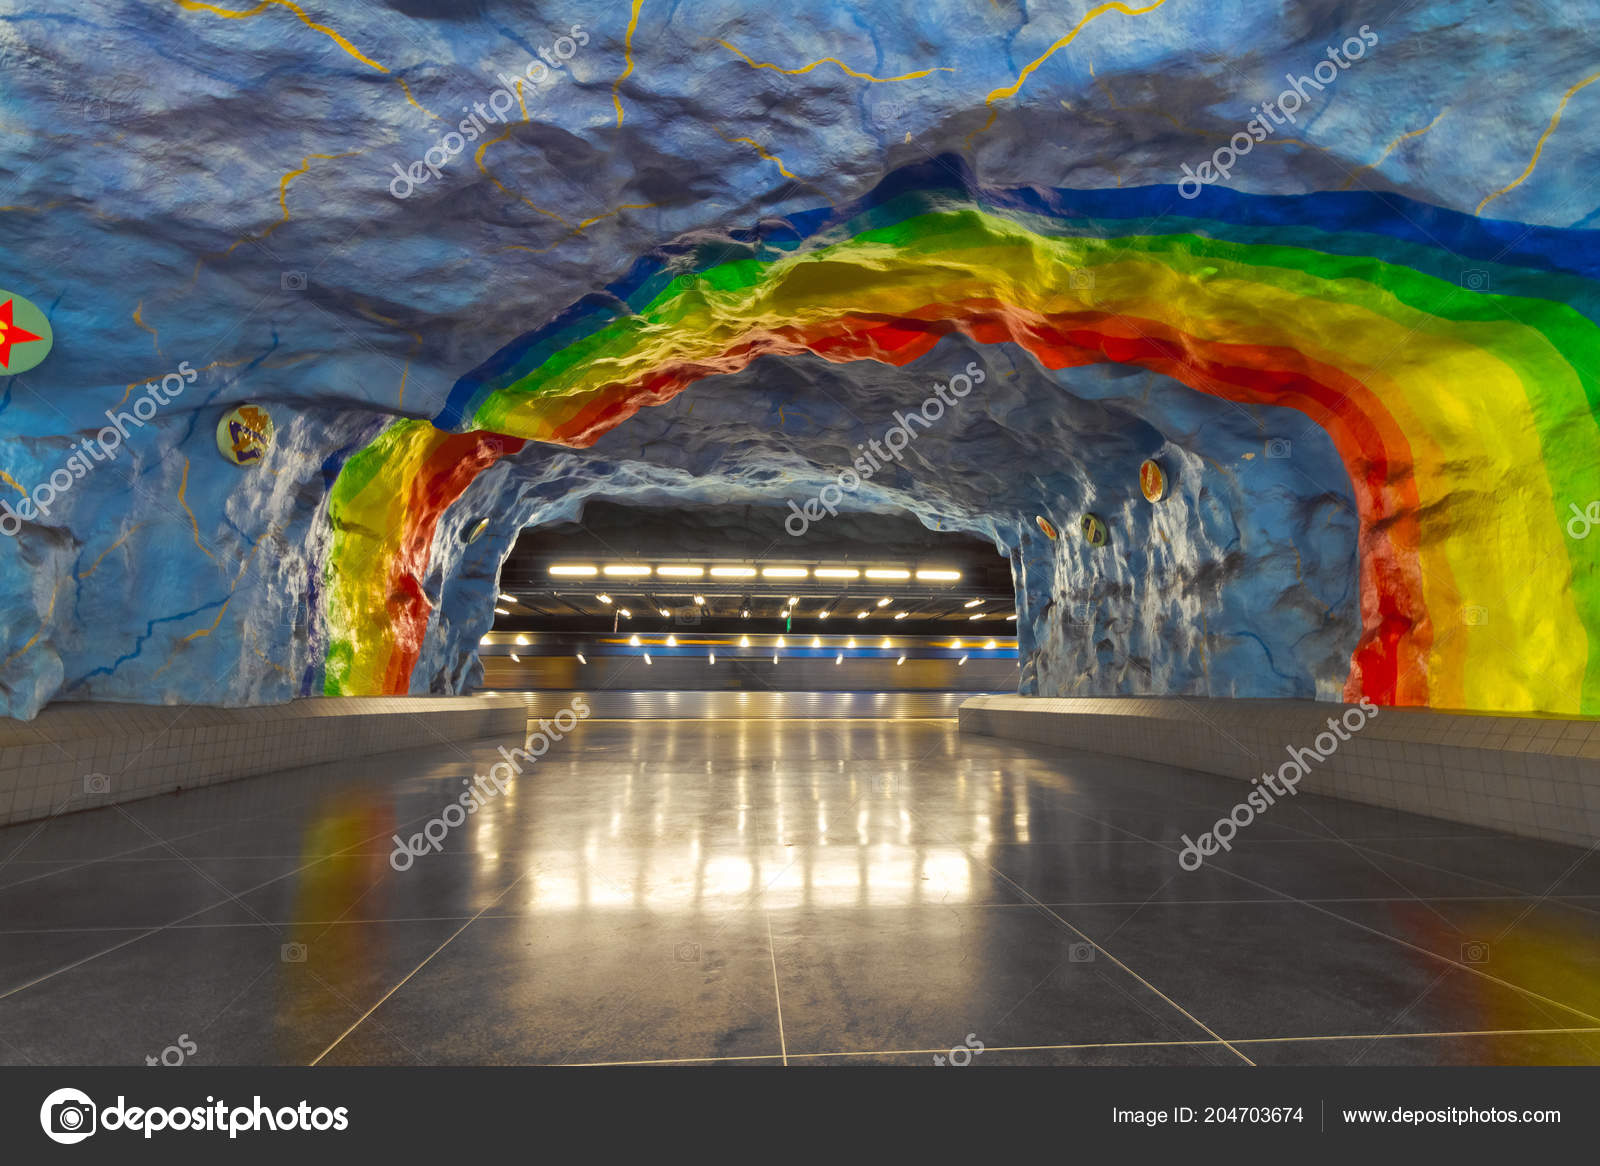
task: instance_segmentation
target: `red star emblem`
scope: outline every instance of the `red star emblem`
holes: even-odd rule
[[[0,368],[9,368],[10,349],[15,344],[39,340],[43,338],[13,324],[13,300],[7,300],[0,308]]]

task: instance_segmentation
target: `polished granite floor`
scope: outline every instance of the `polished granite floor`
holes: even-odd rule
[[[591,719],[404,871],[391,864],[392,836],[418,833],[499,757],[494,742],[378,756],[363,765],[303,770],[0,830],[0,1062],[28,1064],[143,1064],[148,1056],[201,1064],[936,1064],[1600,1064],[1600,854],[1305,795],[1264,815],[1195,873],[1178,866],[1179,835],[1201,833],[1242,796],[1238,783],[1154,765],[958,734],[953,719],[886,715],[870,694],[836,702],[828,719],[753,719]]]

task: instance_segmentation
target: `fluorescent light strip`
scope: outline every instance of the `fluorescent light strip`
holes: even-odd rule
[[[762,569],[761,573],[764,578],[787,579],[793,579],[806,578],[809,574],[808,569],[797,567],[772,567]]]
[[[682,578],[698,578],[704,575],[704,568],[695,566],[685,566],[665,565],[656,567],[656,574],[663,577]]]
[[[856,579],[860,577],[860,571],[856,569],[840,568],[817,568],[814,572],[815,577],[821,579]]]
[[[893,569],[880,568],[876,569],[866,569],[865,574],[866,578],[877,580],[907,580],[911,578],[911,571],[903,569]]]
[[[548,568],[548,573],[553,576],[564,577],[570,577],[593,576],[597,574],[597,568],[592,565],[555,565]]]
[[[713,577],[722,578],[748,578],[756,575],[756,569],[752,567],[740,566],[736,567],[712,567],[710,573]]]
[[[647,576],[652,573],[652,569],[649,565],[637,564],[609,564],[603,567],[604,574],[608,576]]]
[[[945,570],[917,570],[916,575],[917,580],[925,582],[951,582],[958,581],[962,575],[959,571]]]

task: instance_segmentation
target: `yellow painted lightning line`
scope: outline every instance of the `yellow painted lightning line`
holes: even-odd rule
[[[158,331],[146,323],[142,317],[142,298],[133,310],[132,319],[139,328],[149,333],[152,337],[155,350],[158,356],[164,356],[159,345]]]
[[[1157,0],[1144,8],[1130,9],[1120,0],[1111,0],[1093,9],[1085,15],[1071,31],[1057,40],[1042,54],[1022,70],[1014,83],[1007,87],[998,88],[990,92],[985,99],[986,104],[1015,96],[1031,74],[1057,52],[1071,43],[1094,20],[1113,11],[1130,16],[1145,14],[1162,6],[1168,0]]]
[[[1388,145],[1377,159],[1354,170],[1339,189],[1349,189],[1356,181],[1358,175],[1365,171],[1376,169],[1401,143],[1429,132],[1442,118],[1447,110],[1442,110],[1433,120],[1424,127],[1401,134],[1392,141]]]
[[[27,496],[27,491],[10,475],[4,471],[0,471],[0,480],[4,481],[25,497]]]
[[[624,111],[618,95],[621,84],[633,72],[634,64],[632,53],[632,39],[637,27],[643,0],[632,0],[631,14],[625,35],[624,46],[625,68],[612,84],[612,100],[615,108],[617,124],[620,128],[624,119]]]
[[[1600,71],[1569,87],[1563,95],[1544,132],[1538,140],[1532,156],[1523,172],[1511,183],[1483,199],[1475,209],[1475,215],[1481,215],[1483,210],[1489,203],[1519,186],[1531,175],[1538,162],[1545,144],[1560,123],[1562,115],[1570,99],[1583,88],[1600,79]]]
[[[1130,9],[1121,0],[1111,0],[1087,12],[1072,30],[1055,41],[1044,53],[1024,67],[1011,85],[994,89],[985,97],[985,105],[992,107],[995,102],[1015,96],[1031,74],[1057,52],[1071,44],[1089,24],[1101,16],[1114,12],[1130,16],[1146,14],[1162,6],[1168,0],[1157,0],[1144,8]],[[999,110],[991,108],[989,116],[984,125],[967,136],[968,145],[979,134],[988,130],[994,124]]]
[[[755,69],[768,69],[787,75],[802,75],[826,63],[834,64],[851,77],[878,84],[885,84],[923,78],[939,71],[954,72],[952,67],[936,67],[888,78],[882,78],[855,70],[837,58],[825,57],[799,68],[789,69],[768,62],[757,62],[731,43],[719,39],[721,46],[734,53]]]
[[[208,259],[229,257],[232,252],[251,239],[263,240],[290,220],[291,216],[286,203],[287,189],[293,179],[308,172],[311,159],[333,160],[362,154],[364,149],[333,154],[312,153],[303,158],[300,168],[286,172],[280,178],[280,208],[282,217],[259,235],[246,234],[237,239],[222,252],[203,255],[196,260],[190,283],[184,291],[192,289]],[[124,393],[124,401],[138,382],[133,382]]]
[[[197,519],[186,500],[187,479],[190,465],[189,459],[185,457],[178,495],[178,500],[191,521],[194,540],[197,547],[215,564],[217,560],[201,542]]]
[[[652,202],[641,204],[621,204],[616,209],[580,222],[573,233],[580,233],[586,228],[629,209],[649,209],[658,205]]]
[[[280,177],[280,208],[282,215],[281,221],[269,227],[259,238],[265,238],[280,226],[289,221],[291,216],[286,201],[288,187],[294,178],[308,173],[312,159],[333,160],[357,155],[362,151],[348,151],[335,154],[312,153],[304,157],[299,169],[289,171]]]
[[[445,120],[418,102],[404,79],[396,76],[395,81],[402,89],[408,102],[422,112],[437,121]]]
[[[238,20],[253,17],[273,6],[280,6],[288,9],[307,27],[330,38],[344,51],[358,61],[382,73],[392,76],[403,92],[408,103],[435,120],[445,120],[417,101],[405,80],[394,74],[389,68],[360,52],[349,40],[332,28],[315,22],[292,0],[264,0],[247,10],[226,9],[198,0],[172,0],[187,11],[203,12],[223,19]]]
[[[80,581],[89,577],[95,573],[105,557],[122,545],[133,534],[142,527],[143,523],[139,523],[134,526],[101,553],[87,571],[80,573],[75,577]]]
[[[762,159],[774,163],[782,175],[794,181],[800,182],[804,181],[787,169],[782,160],[765,149],[759,142],[749,137],[730,137],[714,126],[713,130],[725,141],[731,144],[744,144],[753,148]]]
[[[0,668],[4,668],[29,651],[40,638],[48,627],[53,614],[60,588],[60,578],[55,583],[47,610],[38,629],[30,639],[20,648],[9,656],[0,664]]]
[[[571,225],[565,218],[558,214],[541,207],[508,188],[487,168],[484,158],[486,150],[493,145],[506,140],[513,131],[509,126],[505,133],[493,139],[486,139],[478,146],[474,156],[477,168],[507,196],[517,199],[536,212],[553,220],[570,229]]]
[[[193,631],[175,644],[167,659],[157,671],[150,677],[151,681],[162,674],[175,660],[178,647],[194,640],[208,636],[219,626],[244,575],[257,550],[268,535],[276,533],[278,527],[272,526],[260,534],[242,563],[229,589],[229,597],[219,609],[211,625]]]
[[[364,55],[335,29],[313,22],[301,8],[290,0],[263,0],[254,7],[243,11],[222,8],[197,0],[173,0],[185,10],[205,12],[224,19],[244,19],[256,16],[270,7],[280,6],[288,9],[308,27],[329,37],[342,49],[354,58],[382,73],[390,73],[388,68]]]

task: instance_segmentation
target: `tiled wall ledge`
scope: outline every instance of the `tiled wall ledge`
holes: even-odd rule
[[[515,697],[484,695],[468,697],[321,698],[256,708],[173,707],[102,703],[51,704],[30,722],[0,718],[0,824],[13,823],[298,767],[398,750],[494,736],[522,736],[527,715],[523,701]]]
[[[1290,761],[1289,748],[1322,752],[1324,761],[1300,754],[1309,766],[1297,789],[1533,837],[1587,846],[1600,841],[1600,720],[1512,717],[1386,708],[1369,717],[1358,706],[1296,701],[1177,698],[1041,698],[981,695],[962,704],[959,714],[960,730],[1157,762],[1249,781]],[[1326,722],[1346,716],[1347,740],[1335,738]]]

